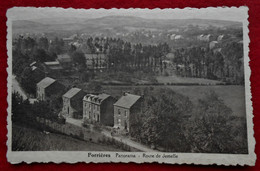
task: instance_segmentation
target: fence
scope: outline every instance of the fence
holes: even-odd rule
[[[36,117],[36,121],[52,130],[53,130],[66,135],[88,141],[96,142],[97,143],[102,139],[104,135],[98,132],[96,132],[87,128],[77,126],[69,123],[61,124],[44,118]]]

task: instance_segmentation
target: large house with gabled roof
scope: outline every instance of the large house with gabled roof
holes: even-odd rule
[[[87,94],[84,91],[78,88],[72,88],[68,91],[62,96],[63,102],[62,114],[66,117],[70,117],[80,119],[78,118],[82,118],[82,103],[83,97]]]
[[[116,99],[108,94],[103,93],[98,95],[88,94],[83,98],[83,120],[92,123],[99,123],[103,125],[109,126],[113,126],[114,125],[114,121],[113,116],[114,116],[113,105],[116,101]]]
[[[57,56],[57,60],[60,64],[64,71],[70,71],[72,68],[72,59],[70,55],[68,54],[62,54]]]
[[[114,128],[117,128],[123,130],[129,131],[132,123],[131,123],[139,112],[141,112],[142,98],[141,96],[136,95],[128,93],[124,93],[124,95],[115,103],[114,104]]]
[[[51,96],[57,95],[61,94],[64,90],[65,89],[64,85],[63,85],[54,79],[49,77],[45,77],[45,78],[41,80],[41,81],[37,83],[37,92],[36,96],[38,100],[40,100],[44,101],[49,100]]]

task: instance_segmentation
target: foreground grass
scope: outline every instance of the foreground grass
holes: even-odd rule
[[[122,151],[121,149],[117,149],[111,146],[106,145],[102,145],[83,141],[63,135],[51,133],[46,134],[46,133],[31,128],[27,128],[14,124],[12,126],[12,151]]]

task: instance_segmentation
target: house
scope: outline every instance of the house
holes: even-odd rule
[[[82,103],[83,97],[87,94],[84,91],[78,88],[72,88],[68,91],[62,96],[63,102],[62,114],[66,117],[78,118],[82,118],[82,113],[83,109],[82,107]]]
[[[218,44],[218,41],[211,41],[209,44],[209,48],[211,49],[215,48]]]
[[[83,120],[92,123],[99,123],[103,125],[109,126],[113,126],[114,124],[114,109],[113,105],[116,101],[116,99],[111,96],[103,93],[98,95],[88,94],[83,98]]]
[[[206,35],[200,34],[202,35],[197,36],[197,39],[201,41],[208,42],[213,41],[213,36],[210,34]]]
[[[45,72],[38,67],[34,66],[31,66],[32,74],[33,79],[34,77],[35,83],[37,83],[43,79],[45,78]]]
[[[140,112],[141,112],[142,103],[142,99],[141,96],[131,94],[127,93],[123,93],[125,94],[114,104],[114,128],[117,128],[123,130],[129,131],[131,126],[131,122],[133,122],[133,119],[131,121],[131,117],[134,118],[136,118],[135,114],[136,115]]]
[[[59,94],[63,93],[65,87],[60,83],[54,79],[49,77],[45,77],[44,79],[37,83],[37,92],[36,96],[38,100],[44,100],[42,101],[49,100],[51,96],[56,95],[61,95]]]
[[[55,78],[60,76],[63,68],[61,66],[59,62],[60,61],[52,61],[48,62],[44,62],[44,70],[46,75],[52,77],[54,77]]]
[[[66,71],[66,70],[70,70],[72,67],[72,60],[71,56],[70,56],[67,54],[60,54],[62,55],[58,55],[57,60],[60,64],[61,67]]]
[[[86,64],[87,68],[90,69],[102,69],[106,68],[106,58],[105,54],[85,54]]]

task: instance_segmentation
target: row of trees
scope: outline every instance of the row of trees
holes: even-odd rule
[[[175,57],[173,61],[175,63],[177,70],[177,74],[183,76],[192,77],[196,77],[222,80],[228,82],[239,84],[242,84],[244,80],[243,69],[243,44],[236,42],[229,42],[221,45],[221,47],[217,49],[213,49],[202,47],[197,47],[185,48],[178,49],[174,52]]]
[[[16,92],[14,93],[12,93],[12,121],[16,123],[28,123],[33,122],[36,116],[52,120],[57,120],[58,118],[58,113],[53,110],[53,104],[50,102],[40,101],[33,103],[35,104],[30,104],[29,100],[24,100],[20,94]]]
[[[32,67],[30,67],[30,64],[35,61],[40,63],[48,61],[52,61],[56,60],[58,54],[63,53],[64,49],[64,42],[60,39],[56,38],[52,41],[49,40],[45,37],[29,37],[31,36],[26,37],[20,36],[13,40],[12,57],[13,57],[12,62],[13,74],[17,76],[16,77],[23,89],[29,94],[35,94],[36,88],[36,84],[39,80],[34,76],[32,69]]]
[[[123,41],[122,39],[110,38],[105,38],[107,39],[101,38],[96,37],[94,38],[90,37],[85,40],[79,39],[78,41],[83,45],[77,48],[73,44],[71,49],[80,51],[84,53],[98,54],[102,53],[107,55],[106,63],[108,68],[111,70],[126,70],[137,69],[141,70],[148,69],[154,72],[158,68],[162,69],[163,66],[162,63],[163,58],[170,50],[169,46],[165,43],[160,43],[157,45],[142,45],[141,43],[133,44],[129,42]],[[102,65],[104,64],[96,59],[98,61],[93,61],[98,65]],[[96,66],[99,67],[104,67],[102,66]]]
[[[144,107],[142,112],[134,117],[131,118],[133,123],[130,128],[130,135],[142,143],[149,145],[154,148],[169,152],[186,152],[209,153],[247,153],[247,138],[245,118],[241,119],[232,115],[232,110],[226,106],[222,100],[213,92],[209,93],[195,105],[186,97],[175,92],[170,89],[157,89],[153,90],[145,89],[146,91],[143,104]]]

